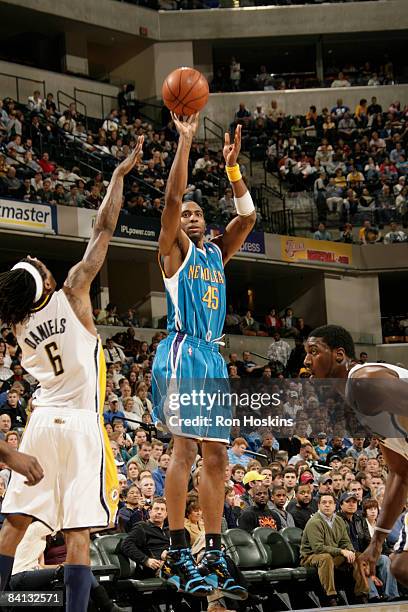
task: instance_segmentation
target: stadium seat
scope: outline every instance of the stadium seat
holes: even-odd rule
[[[288,581],[293,581],[297,583],[304,583],[302,591],[315,605],[320,606],[319,600],[314,590],[315,586],[318,586],[317,576],[317,572],[315,568],[301,567],[299,564],[299,554],[301,531],[296,528],[287,528],[280,533],[270,528],[266,528],[258,527],[253,532],[253,536],[258,546],[266,557],[268,567],[267,578],[271,580]],[[298,539],[298,548],[289,542],[289,536],[294,542]],[[282,534],[286,530],[286,538]]]
[[[296,527],[287,527],[280,532],[283,537],[289,544],[295,556],[295,563],[298,564],[300,563],[300,549],[302,534],[303,533],[301,529]]]
[[[126,538],[128,534],[124,533],[123,534],[107,535],[97,538],[94,542],[97,550],[105,563],[116,566],[119,572],[117,584],[120,590],[127,590],[131,589],[142,592],[146,594],[163,590],[167,590],[167,584],[162,578],[147,578],[142,580],[133,578],[135,571],[136,564],[131,560],[126,557],[118,550],[118,546],[122,539]]]
[[[112,582],[115,578],[119,576],[119,571],[116,565],[112,564],[105,563],[104,559],[95,544],[91,540],[90,547],[90,557],[92,572],[99,582]]]

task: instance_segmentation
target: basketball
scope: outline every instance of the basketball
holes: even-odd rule
[[[207,102],[209,95],[209,88],[207,80],[202,73],[192,68],[184,67],[175,70],[168,75],[164,81],[162,88],[162,96],[164,103],[168,109],[181,116],[189,116],[203,109]]]

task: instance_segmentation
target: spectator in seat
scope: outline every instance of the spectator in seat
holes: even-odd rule
[[[356,563],[356,555],[349,537],[346,525],[342,518],[336,515],[336,504],[333,494],[324,494],[320,497],[317,513],[309,519],[303,532],[300,552],[302,565],[307,566],[317,567],[319,579],[325,593],[328,605],[332,607],[337,605],[337,593],[334,578],[334,569],[343,567],[347,564],[352,572],[355,583],[354,590],[357,602],[362,603],[367,601],[368,589]]]
[[[118,522],[124,532],[129,532],[131,525],[144,519],[140,510],[139,512],[139,504],[141,497],[139,489],[137,485],[133,485],[128,487],[125,493],[125,505],[118,511]]]
[[[311,484],[306,482],[307,483],[296,485],[295,492],[296,497],[287,506],[287,510],[293,518],[294,524],[297,527],[303,530],[305,528],[306,524],[316,510],[315,505],[311,505],[312,497],[312,492],[313,488]]]
[[[10,417],[11,421],[11,425],[12,429],[21,428],[26,425],[27,416],[24,410],[23,410],[19,395],[16,390],[10,389],[10,391],[8,392],[6,401],[0,406],[0,414],[2,415],[6,414]]]
[[[157,497],[153,501],[150,511],[148,521],[137,523],[129,534],[128,537],[121,541],[120,548],[122,553],[127,557],[136,563],[135,577],[141,579],[156,576],[163,564],[164,559],[170,543],[168,529],[164,527],[164,523],[167,517],[166,503],[164,498]]]
[[[276,331],[280,329],[282,324],[280,319],[278,316],[276,308],[271,308],[269,312],[265,317],[265,324],[267,328],[267,330],[270,336],[272,336],[275,332]]]
[[[258,322],[254,319],[250,310],[248,310],[241,321],[242,334],[247,335],[256,335],[260,327]]]
[[[106,346],[104,352],[105,359],[107,366],[111,364],[119,362],[123,365],[126,361],[126,358],[122,350],[119,346],[115,345],[112,338],[108,338],[106,341]],[[114,311],[116,310],[116,306],[112,304],[108,304],[105,312],[101,311],[100,315],[98,318],[98,324],[113,324],[109,321],[113,318],[117,317]]]
[[[250,533],[257,527],[269,527],[273,529],[281,529],[281,524],[278,517],[268,506],[268,489],[266,485],[258,483],[254,485],[252,493],[254,505],[244,510],[243,510],[238,520],[238,527]]]
[[[247,466],[251,459],[248,455],[245,454],[248,447],[248,444],[244,438],[240,437],[234,439],[232,446],[227,452],[229,464],[234,465],[238,464],[243,466],[244,468]]]
[[[339,88],[351,87],[351,83],[348,81],[343,72],[339,72],[338,75],[337,79],[333,80],[331,87],[334,88],[341,87]]]
[[[287,496],[285,488],[282,486],[277,485],[272,488],[271,495],[271,502],[270,506],[273,512],[273,515],[276,519],[277,524],[281,523],[279,529],[283,529],[287,527],[295,527],[295,523],[291,513],[284,509],[287,504]]]
[[[234,493],[240,496],[244,494],[246,490],[243,484],[243,480],[245,475],[245,468],[240,464],[236,464],[232,466],[231,473],[231,478],[233,485]],[[0,432],[1,430],[1,417],[0,415]],[[11,428],[11,422],[10,425]]]
[[[232,487],[226,486],[225,489],[225,494],[224,511],[223,515],[226,521],[228,529],[238,527],[238,519],[241,513],[241,500],[239,495],[235,491]]]
[[[291,349],[289,344],[284,340],[282,340],[279,332],[275,332],[273,336],[273,340],[268,349],[267,354],[268,359],[274,364],[276,364],[284,369],[285,369],[290,355]]]
[[[158,460],[158,467],[152,471],[152,476],[155,483],[155,490],[157,495],[161,497],[164,493],[165,487],[165,482],[166,474],[170,459],[170,455],[164,452]]]
[[[384,244],[391,244],[398,243],[407,242],[408,236],[405,232],[400,229],[398,229],[398,225],[395,221],[391,221],[390,226],[390,230],[384,237]]]
[[[279,449],[279,444],[271,432],[265,432],[262,436],[262,443],[261,447],[257,451],[259,455],[261,455],[258,459],[262,466],[265,467],[274,461],[275,457],[275,451]]]
[[[371,537],[367,522],[357,511],[358,501],[353,492],[343,493],[340,499],[340,511],[338,515],[345,521],[353,547],[356,552],[363,552],[367,547],[370,542]],[[399,593],[396,579],[391,573],[391,560],[385,555],[381,553],[376,566],[376,574],[384,587],[384,593],[386,597],[390,599],[399,597]],[[372,602],[381,600],[374,580],[369,579],[369,598]]]
[[[189,533],[190,546],[193,546],[197,540],[205,534],[201,508],[199,502],[198,497],[194,495],[187,498],[184,525],[185,530]]]
[[[28,108],[31,112],[40,113],[43,111],[44,107],[44,102],[41,97],[40,91],[36,90],[33,93],[33,95],[28,97],[28,102],[27,106]]]
[[[134,460],[137,466],[139,467],[140,471],[148,470],[148,471],[152,472],[158,468],[158,462],[151,457],[152,447],[151,442],[145,441],[141,446]]]
[[[11,418],[9,414],[7,413],[3,413],[5,414],[0,414],[0,440],[5,440],[5,438],[7,434],[11,429]]]
[[[325,223],[321,222],[320,222],[317,230],[312,237],[316,240],[331,240],[332,238],[330,233],[326,228],[326,227]]]

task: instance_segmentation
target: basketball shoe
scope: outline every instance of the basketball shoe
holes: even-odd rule
[[[248,593],[246,589],[237,583],[230,573],[228,566],[227,561],[223,552],[219,550],[206,551],[202,559],[199,567],[200,573],[204,576],[207,583],[215,589],[217,589],[225,596],[232,599],[241,600],[247,599]]]
[[[179,549],[169,550],[165,561],[161,570],[161,577],[165,579],[171,584],[177,587],[179,591],[196,596],[206,596],[212,593],[213,588],[201,575],[192,556],[190,549],[185,548]]]

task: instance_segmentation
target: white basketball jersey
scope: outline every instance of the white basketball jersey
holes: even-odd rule
[[[405,444],[408,437],[408,418],[403,416],[388,413],[386,414],[382,413],[375,415],[369,415],[363,414],[358,410],[358,406],[353,406],[358,413],[358,418],[362,425],[366,425],[372,432],[377,434],[380,438],[398,438],[403,440]],[[365,364],[357,364],[348,372],[348,379],[351,379],[353,373],[365,366],[380,366],[391,370],[397,374],[400,379],[408,383],[408,370],[398,366],[384,363],[367,363]],[[348,396],[346,388],[346,398]]]
[[[22,350],[22,365],[40,384],[33,397],[33,407],[66,407],[99,412],[104,401],[105,365],[103,352],[100,340],[86,329],[79,320],[73,310],[64,291],[60,290],[53,293],[49,299],[32,314],[26,324],[18,326],[16,331],[19,344]]]

